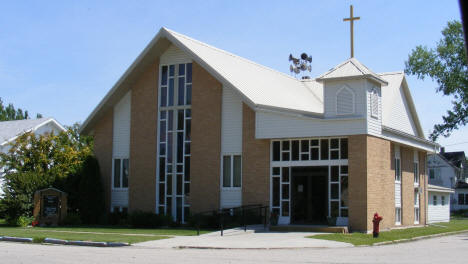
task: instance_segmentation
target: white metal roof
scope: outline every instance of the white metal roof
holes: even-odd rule
[[[388,86],[382,89],[382,124],[386,126],[420,138],[424,138],[424,133],[420,124],[416,109],[407,84],[404,73],[400,71],[400,72],[381,73],[380,76],[388,82]]]
[[[195,60],[211,70],[228,84],[235,88],[253,104],[257,107],[267,107],[280,108],[320,114],[323,113],[323,105],[317,98],[313,91],[307,87],[299,80],[293,77],[238,56],[223,50],[214,47],[173,31],[163,28],[162,30],[166,32],[168,36],[172,37],[176,40],[174,44],[189,52]]]
[[[40,118],[38,119],[28,119],[22,120],[4,121],[0,122],[0,145],[1,145],[12,140],[21,134],[26,132],[33,131],[42,126],[50,122],[54,122],[60,130],[65,130],[55,119],[51,118]]]
[[[454,190],[450,188],[445,187],[436,185],[428,184],[428,191],[431,192],[449,193],[454,193]]]
[[[373,72],[355,58],[351,58],[338,65],[328,71],[317,78],[320,82],[321,80],[334,79],[341,79],[357,77],[369,78],[381,83],[383,85],[388,85],[387,81],[383,79],[377,74]]]

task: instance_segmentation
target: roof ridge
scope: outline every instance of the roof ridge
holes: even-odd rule
[[[391,75],[404,74],[404,71],[394,71],[392,72],[388,72],[376,73],[376,74],[381,76],[384,75]]]
[[[278,73],[284,76],[296,81],[300,81],[300,80],[283,72],[274,69],[258,63],[248,59],[232,53],[222,49],[213,46],[198,40],[192,38],[177,32],[164,27],[163,27],[165,30],[171,33],[195,42],[199,44],[207,47],[220,52],[225,53],[225,54],[242,60],[249,63],[260,67],[273,72]]]
[[[357,64],[356,62],[355,64],[355,60],[357,59],[352,58],[351,57],[348,61],[352,64],[364,75],[368,74],[364,72],[363,72]],[[369,71],[371,71],[368,68],[361,63],[360,64],[364,67]]]

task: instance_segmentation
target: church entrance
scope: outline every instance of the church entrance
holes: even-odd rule
[[[327,224],[328,208],[328,166],[313,166],[309,167],[291,167],[291,224]]]

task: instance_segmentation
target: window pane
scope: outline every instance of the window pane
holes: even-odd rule
[[[161,83],[162,85],[166,85],[167,83],[167,79],[168,67],[166,66],[162,66],[161,77]]]
[[[273,175],[280,175],[280,168],[278,167],[274,167],[273,170]]]
[[[182,195],[183,193],[182,194],[183,179],[183,175],[179,174],[177,175],[177,179],[176,190],[177,190],[176,194],[178,195]]]
[[[166,158],[163,157],[159,158],[159,178],[160,182],[164,182],[165,180],[165,159]]]
[[[166,187],[167,185],[166,189],[167,195],[172,195],[172,174],[167,174],[166,183]]]
[[[167,153],[167,162],[171,164],[172,162],[173,154],[172,156],[173,150],[172,152],[173,144],[173,135],[174,134],[170,133],[168,135]]]
[[[191,116],[191,109],[186,109],[185,112],[185,117],[190,118]]]
[[[348,139],[344,138],[340,139],[340,151],[341,155],[340,159],[348,159]]]
[[[311,160],[318,160],[319,158],[319,149],[317,148],[312,148],[311,151]]]
[[[237,155],[235,157],[234,155],[233,166],[234,166],[233,171],[234,176],[233,181],[233,187],[241,187],[241,156]]]
[[[165,120],[167,115],[167,111],[160,111],[160,118],[161,120]]]
[[[190,157],[185,157],[184,168],[184,175],[185,181],[190,181]]]
[[[183,130],[184,128],[184,110],[178,110],[177,115],[177,130]]]
[[[458,194],[458,204],[460,205],[464,205],[464,194]]]
[[[322,139],[321,142],[321,147],[320,145],[321,152],[320,150],[321,154],[321,160],[328,160],[328,139]]]
[[[285,152],[283,153],[282,154],[282,161],[289,161],[290,160],[290,156],[289,152]]]
[[[297,140],[293,140],[292,143],[292,160],[296,161],[299,160],[299,141]]]
[[[468,205],[468,194],[465,194],[465,205]]]
[[[331,139],[330,142],[330,148],[333,149],[338,149],[339,147],[339,139],[333,138],[335,139]]]
[[[331,175],[330,180],[333,182],[338,182],[339,180],[339,166],[331,166]]]
[[[160,106],[167,106],[167,87],[161,87]]]
[[[301,140],[301,152],[309,152],[309,140]]]
[[[192,93],[192,85],[186,85],[186,105],[191,105]]]
[[[341,217],[348,217],[348,209],[344,208],[342,208],[341,211]]]
[[[167,131],[173,131],[173,110],[169,110],[171,111],[168,111],[168,118]]]
[[[273,201],[272,205],[275,206],[279,206],[280,204],[280,178],[278,177],[274,177],[273,180]]]
[[[282,184],[282,199],[289,199],[289,184]]]
[[[231,156],[224,156],[223,159],[223,187],[231,187]]]
[[[282,204],[282,216],[289,216],[289,202],[287,201],[283,201]]]
[[[289,167],[283,167],[282,170],[282,181],[285,182],[289,182]]]
[[[331,217],[339,217],[339,203],[336,201],[331,201],[330,204],[330,211],[331,209],[330,213]]]
[[[189,196],[190,194],[190,183],[185,183],[184,188],[185,196]],[[186,201],[187,203],[187,200]]]
[[[171,197],[167,197],[166,206],[166,215],[172,215],[172,199]]]
[[[331,191],[330,195],[331,199],[339,199],[339,184],[335,183],[337,184],[331,184]]]
[[[285,140],[287,141],[282,141],[282,150],[284,151],[288,151],[290,149],[289,145],[289,141]]]
[[[183,136],[183,132],[178,132],[177,135],[177,163],[182,163],[183,161],[183,149],[184,145]]]
[[[341,207],[348,207],[348,177],[346,176],[342,176],[341,179],[341,186],[340,184],[341,190],[340,189],[341,196],[340,198],[341,202]]]
[[[123,165],[122,178],[122,182],[123,188],[127,188],[128,186],[129,168],[129,159],[123,159]]]
[[[165,142],[166,140],[166,121],[160,121],[160,142]]]
[[[187,82],[190,83],[192,82],[192,63],[188,63],[187,66],[187,72],[186,76],[187,78]]]
[[[177,197],[176,204],[177,216],[176,218],[178,223],[179,221],[179,224],[182,220],[182,208],[183,210],[182,201],[182,197]]]
[[[178,75],[180,76],[185,75],[185,64],[179,64],[178,67]]]
[[[185,143],[185,154],[187,154],[187,155],[191,153],[190,147],[190,143],[188,142],[189,143]]]
[[[184,77],[180,77],[179,79],[178,77],[178,105],[184,105],[184,95],[185,79]]]
[[[174,76],[175,70],[175,65],[170,65],[169,68],[169,76]]]
[[[169,80],[169,85],[168,90],[169,88],[168,95],[168,106],[173,106],[174,104],[174,79],[172,78],[170,79]]]
[[[341,169],[341,174],[348,174],[348,166],[342,166],[340,167]]]
[[[339,151],[337,150],[333,150],[331,151],[331,155],[330,159],[335,160],[339,159]]]
[[[185,140],[189,141],[190,139],[191,141],[191,119],[186,119],[185,122],[186,122],[185,133]]]
[[[160,204],[164,204],[165,198],[165,184],[163,183],[164,184],[159,184],[159,202]]]
[[[311,140],[311,146],[317,146],[318,148],[319,144],[319,140]]]
[[[121,187],[120,180],[120,167],[121,169],[120,161],[121,163],[120,159],[114,159],[114,188],[119,188]]]
[[[274,142],[273,143],[273,161],[280,161],[280,141],[276,141]]]
[[[160,155],[164,156],[166,153],[166,144],[162,143],[160,145]]]

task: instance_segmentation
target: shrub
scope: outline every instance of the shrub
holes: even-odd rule
[[[152,212],[134,211],[136,212],[132,212],[129,216],[129,221],[132,227],[139,228],[154,228],[168,226],[173,226],[174,224],[171,216],[159,214],[151,213]]]
[[[7,224],[11,226],[22,227],[26,227],[31,224],[34,219],[33,217],[23,216],[18,216],[20,217],[12,218],[7,218]]]
[[[127,225],[128,223],[128,214],[125,212],[112,212],[107,215],[107,224],[114,225]]]
[[[71,212],[72,213],[68,213],[66,217],[64,219],[62,224],[67,225],[71,225],[73,226],[80,225],[82,224],[81,217],[79,213]]]

